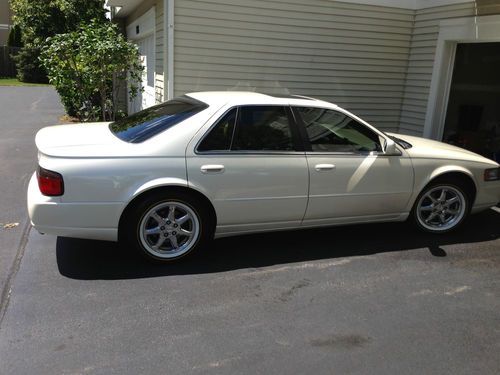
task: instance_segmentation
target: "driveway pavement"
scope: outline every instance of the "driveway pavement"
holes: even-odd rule
[[[0,322],[0,374],[265,374],[500,374],[500,212],[489,210],[471,218],[459,233],[440,236],[423,235],[404,223],[338,227],[329,229],[273,233],[216,240],[208,251],[191,260],[168,266],[151,265],[114,243],[61,238],[21,229],[2,230],[2,262],[23,254],[18,271],[11,274],[12,290],[6,312]],[[39,114],[23,132],[13,129],[8,143],[2,136],[2,189],[11,189],[2,203],[11,213],[1,220],[25,222],[24,187],[35,162],[32,136],[41,123]],[[4,115],[6,108],[17,108],[12,100],[10,105],[2,108],[2,116],[15,120],[16,114]],[[22,157],[17,161],[15,147],[23,147]],[[57,107],[47,115],[57,118]],[[3,126],[12,125],[1,118]],[[24,232],[26,241],[20,241]]]
[[[58,123],[60,116],[65,114],[57,94],[52,87],[14,87],[0,86],[0,190],[1,194],[0,205],[0,255],[0,318],[8,292],[5,286],[18,264],[20,252],[25,243],[28,226],[26,210],[26,190],[29,179],[36,167],[36,148],[34,142],[34,137],[37,131],[42,127]],[[18,223],[18,226],[8,229],[4,229],[4,224]]]

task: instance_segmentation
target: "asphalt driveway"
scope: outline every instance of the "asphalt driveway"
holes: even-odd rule
[[[58,95],[54,89],[48,86],[32,87],[20,87],[0,86],[0,190],[1,194],[0,205],[0,278],[0,317],[9,290],[5,288],[9,279],[17,267],[21,251],[25,244],[26,235],[29,228],[26,211],[26,189],[31,175],[36,168],[36,150],[34,139],[36,132],[42,127],[59,123],[59,117],[65,114]],[[4,229],[5,224],[12,224],[11,229]]]
[[[471,218],[458,233],[439,236],[424,235],[404,223],[348,226],[328,229],[273,233],[216,240],[207,252],[184,263],[167,266],[151,265],[114,243],[61,238],[16,228],[1,231],[1,279],[6,279],[4,269],[10,269],[11,292],[6,311],[0,322],[0,374],[244,374],[500,374],[500,212],[489,210]],[[21,130],[10,124],[32,103],[27,99],[4,106],[0,95],[2,119],[1,126],[7,128],[8,141],[2,137],[1,169],[2,206],[6,212],[1,220],[26,222],[24,187],[36,160],[33,137],[44,113],[57,119],[57,106],[41,105],[54,96],[53,92],[33,110],[31,123]],[[4,260],[14,260],[17,253],[20,267],[4,267]]]

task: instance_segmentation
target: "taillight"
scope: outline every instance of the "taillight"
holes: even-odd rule
[[[64,184],[62,175],[56,172],[45,169],[39,166],[37,170],[37,175],[38,183],[40,191],[43,195],[50,196],[59,196],[63,195],[64,191]]]

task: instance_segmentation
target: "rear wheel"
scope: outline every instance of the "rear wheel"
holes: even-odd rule
[[[202,202],[186,194],[175,192],[167,195],[159,194],[151,195],[142,200],[134,207],[126,221],[126,236],[142,254],[151,260],[162,262],[172,262],[191,254],[203,247],[212,237],[213,231],[210,221],[210,217]]]
[[[443,233],[451,231],[458,227],[465,220],[470,208],[470,198],[460,186],[450,183],[440,182],[428,185],[419,196],[412,211],[413,218],[418,227],[428,232],[435,233]]]

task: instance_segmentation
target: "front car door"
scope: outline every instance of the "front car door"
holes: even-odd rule
[[[293,112],[301,126],[302,135],[306,141],[306,153],[310,175],[310,187],[308,208],[304,220],[304,225],[323,223],[358,222],[397,219],[403,215],[413,189],[413,170],[410,158],[402,150],[401,155],[384,155],[383,150],[385,138],[374,130],[339,110],[310,107],[294,107]]]
[[[289,108],[285,106],[250,105],[229,108],[214,122],[205,126],[200,133],[190,144],[187,151],[187,171],[189,184],[205,194],[213,203],[217,216],[217,234],[292,227],[299,226],[306,210],[309,178],[306,158],[300,142],[298,132]]]

